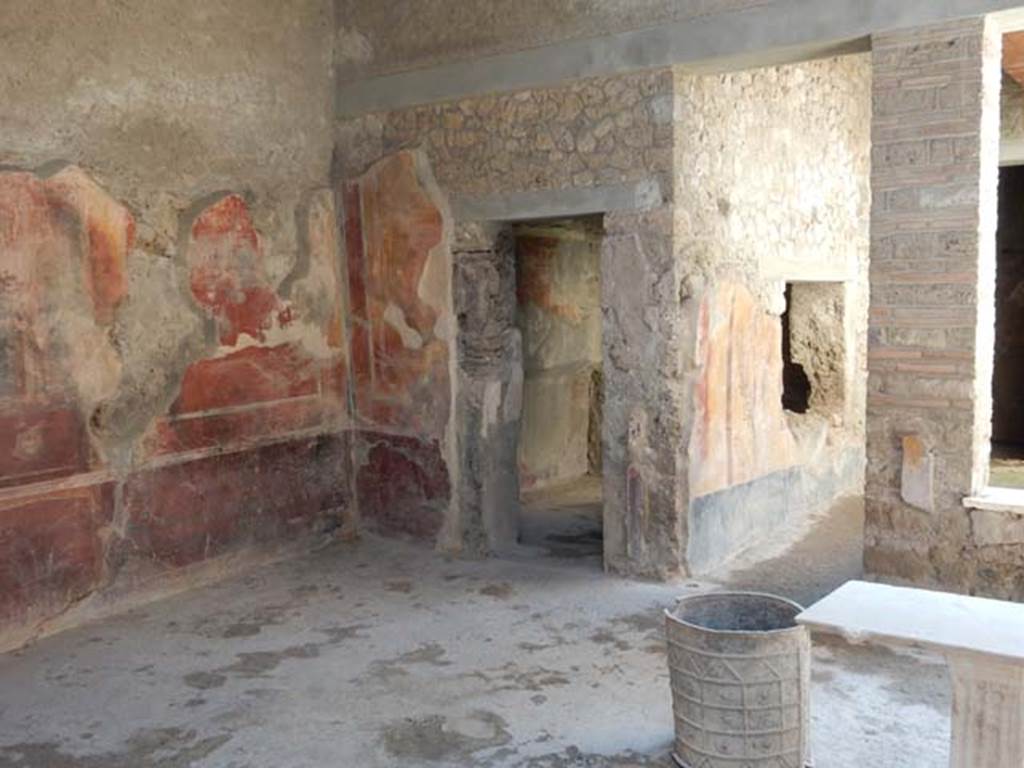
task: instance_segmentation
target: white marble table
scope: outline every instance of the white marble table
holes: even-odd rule
[[[813,631],[839,635],[851,642],[920,647],[942,653],[949,663],[953,687],[951,768],[1024,768],[1024,604],[856,581],[852,580],[799,615],[796,620]]]

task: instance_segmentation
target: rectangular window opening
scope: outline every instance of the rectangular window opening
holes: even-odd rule
[[[837,282],[792,282],[785,286],[785,310],[782,315],[783,407],[788,412],[799,414],[811,413],[824,416],[843,415],[845,403],[846,340],[844,304],[844,284]]]
[[[989,487],[1024,489],[1024,166],[1008,166],[1000,169],[995,308],[995,344],[992,389],[993,407],[990,479]]]

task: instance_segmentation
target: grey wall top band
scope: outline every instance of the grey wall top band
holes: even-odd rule
[[[543,190],[511,193],[481,198],[456,198],[452,204],[453,216],[459,222],[510,222],[557,218],[609,212],[648,209],[661,204],[662,200],[660,185],[654,179],[630,185],[617,185],[561,190]]]
[[[866,50],[871,33],[973,16],[1019,7],[1024,0],[780,0],[748,10],[713,15],[641,30],[588,39],[570,41],[519,52],[471,60],[340,84],[337,96],[337,115],[342,118],[488,93],[554,85],[566,81],[683,64],[696,72],[728,71],[748,67],[783,63],[856,50]]]

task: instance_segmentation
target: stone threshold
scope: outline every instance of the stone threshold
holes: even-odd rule
[[[978,494],[966,497],[963,501],[964,506],[971,509],[1011,513],[1024,516],[1024,489],[997,487],[989,487]]]

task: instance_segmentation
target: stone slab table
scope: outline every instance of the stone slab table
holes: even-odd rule
[[[949,664],[953,690],[950,767],[955,768],[1024,768],[1024,605],[1002,601],[857,581],[850,581],[796,617],[797,622],[816,632],[837,634],[851,642],[924,648],[943,654]]]

